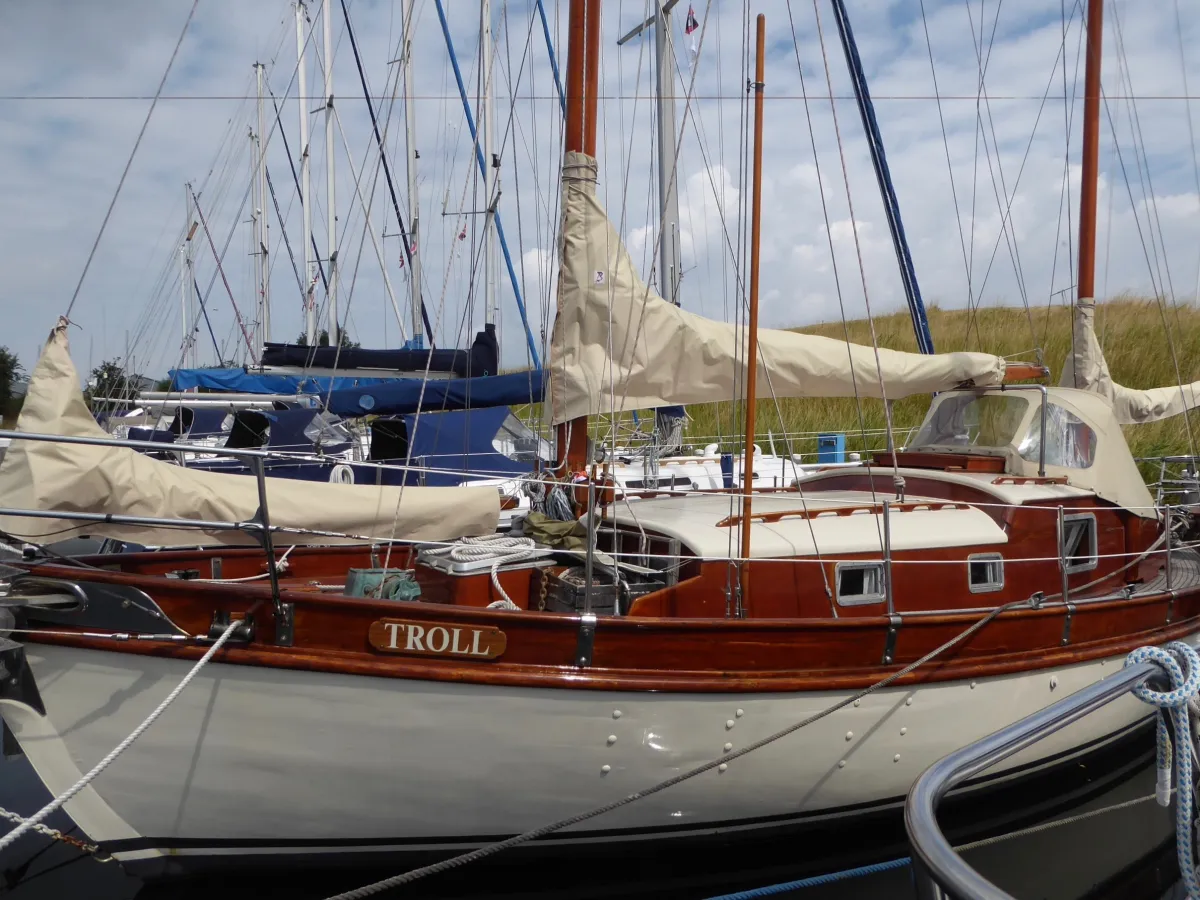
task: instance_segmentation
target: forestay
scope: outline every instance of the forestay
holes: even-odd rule
[[[746,380],[746,328],[707,319],[683,310],[657,296],[640,280],[626,249],[596,198],[597,160],[583,153],[567,152],[563,172],[563,235],[557,311],[550,351],[552,419],[557,424],[583,415],[735,398]],[[960,385],[993,386],[1003,383],[1005,360],[990,354],[962,352],[926,355],[882,349],[868,347],[828,338],[779,330],[759,330],[759,385],[775,397],[901,397],[944,390]]]
[[[248,476],[197,471],[151,458],[129,448],[14,440],[0,465],[0,505],[27,510],[85,512],[129,516],[235,522],[253,520],[259,507],[256,479]],[[329,484],[266,478],[270,524],[289,528],[316,529],[374,538],[439,540],[494,532],[498,522],[499,496],[495,488],[403,487]],[[79,388],[80,380],[69,354],[65,322],[59,320],[35,368],[17,427],[21,431],[69,436],[108,437],[91,417]],[[251,536],[239,531],[212,531],[0,516],[0,530],[32,540],[62,538],[83,533],[151,544],[253,544]],[[284,538],[289,543],[334,543],[330,538],[295,534]]]
[[[1131,389],[1113,382],[1109,369],[1094,329],[1095,299],[1079,299],[1075,307],[1071,352],[1067,358],[1060,382],[1062,386],[1087,390],[1105,397],[1112,405],[1114,414],[1120,424],[1139,424],[1157,421],[1181,414],[1200,405],[1200,382],[1145,390]]]

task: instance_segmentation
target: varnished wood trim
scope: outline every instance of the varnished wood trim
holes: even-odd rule
[[[813,507],[799,509],[754,513],[749,517],[752,522],[774,523],[786,518],[811,519],[830,515],[847,516],[854,514],[868,513],[881,514],[883,509],[883,503],[848,504],[831,508],[820,505],[820,498],[813,498]],[[906,512],[918,510],[966,509],[970,508],[970,504],[951,501],[907,501],[890,503],[890,512]],[[715,527],[728,527],[740,525],[746,517],[734,514],[719,521]]]

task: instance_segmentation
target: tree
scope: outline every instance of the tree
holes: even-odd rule
[[[137,390],[136,383],[128,377],[123,367],[118,360],[106,360],[99,366],[93,369],[88,380],[86,393],[89,403],[95,398],[107,398],[109,407],[123,407],[125,404],[111,402],[129,397]]]
[[[0,346],[0,418],[13,413],[15,405],[14,400],[14,388],[24,372],[23,368],[16,354],[12,352],[5,346]]]
[[[344,328],[340,334],[340,341],[342,349],[355,349],[360,347],[359,343],[350,339],[348,334]],[[329,333],[327,329],[322,329],[317,336],[316,346],[330,346]],[[295,344],[299,346],[308,346],[307,336],[303,331],[296,339]]]

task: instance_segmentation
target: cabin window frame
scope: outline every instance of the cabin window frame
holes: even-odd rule
[[[835,598],[838,606],[855,606],[886,602],[886,580],[885,565],[883,561],[872,560],[838,562],[835,566]],[[842,592],[841,573],[847,570],[863,570],[867,569],[878,569],[878,592],[855,594],[844,596]]]
[[[1000,552],[987,552],[968,555],[967,562],[968,585],[971,593],[986,593],[999,591],[1003,589],[1005,584],[1004,557]],[[976,583],[972,580],[972,564],[977,562],[982,563],[998,563],[999,579]]]
[[[1089,512],[1065,514],[1062,520],[1063,527],[1068,533],[1072,522],[1085,522],[1083,539],[1090,539],[1090,551],[1084,561],[1079,563],[1072,563],[1066,554],[1065,542],[1066,534],[1059,534],[1059,541],[1060,569],[1064,570],[1067,575],[1095,570],[1098,566],[1099,557],[1098,536],[1098,525],[1095,513]],[[1078,552],[1074,558],[1079,558]]]

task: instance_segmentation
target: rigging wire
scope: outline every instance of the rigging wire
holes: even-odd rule
[[[852,234],[862,289],[867,321],[870,332],[880,395],[883,404],[888,443],[892,463],[894,487],[898,496],[903,490],[903,480],[900,475],[894,433],[894,425],[891,405],[888,400],[881,364],[879,343],[871,307],[859,234],[858,222],[855,215],[847,165],[839,128],[835,102],[832,96],[832,82],[819,11],[818,0],[812,0],[827,83],[830,87],[830,98],[831,116],[838,148]],[[884,540],[881,532],[880,541]]]
[[[193,0],[193,2],[147,113],[121,175],[98,232],[90,250],[64,316],[69,317],[77,300],[87,274],[121,191],[169,75],[200,1]]]

